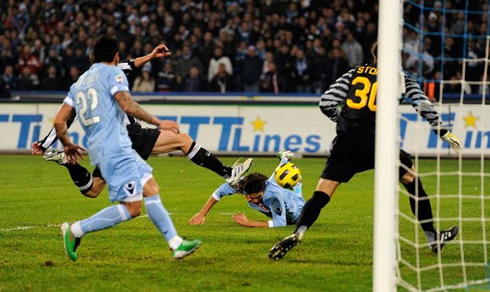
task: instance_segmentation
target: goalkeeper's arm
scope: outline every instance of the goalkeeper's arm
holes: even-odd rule
[[[344,74],[333,83],[321,97],[319,105],[322,112],[324,114],[331,120],[336,123],[339,118],[340,112],[338,105],[344,102],[347,97],[348,91],[349,86],[352,75],[355,71],[355,68]]]
[[[459,153],[462,147],[461,143],[458,138],[445,127],[443,126],[442,121],[439,114],[429,99],[421,89],[417,82],[405,74],[405,93],[404,97],[414,108],[420,115],[430,123],[433,130],[443,141],[448,142],[456,153]]]

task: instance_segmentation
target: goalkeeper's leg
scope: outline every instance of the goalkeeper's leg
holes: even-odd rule
[[[290,249],[300,244],[303,236],[307,229],[312,226],[317,219],[321,211],[329,202],[331,197],[340,183],[336,181],[325,179],[320,179],[317,186],[316,190],[311,198],[306,203],[303,208],[300,216],[296,224],[296,228],[295,232],[277,243],[277,244],[273,246],[269,253],[269,257],[272,259],[277,260],[281,259]]]
[[[452,240],[458,234],[458,227],[453,227],[448,230],[437,232],[434,226],[432,210],[430,200],[422,185],[421,179],[415,176],[415,169],[411,162],[410,157],[407,153],[401,150],[400,157],[402,164],[411,169],[408,171],[404,168],[400,166],[400,181],[404,186],[410,195],[409,199],[412,212],[417,218],[421,225],[427,240],[430,245],[432,250],[436,253],[444,246],[445,242]]]

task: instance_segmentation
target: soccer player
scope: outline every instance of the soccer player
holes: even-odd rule
[[[301,185],[301,176],[298,168],[290,162],[294,154],[289,151],[278,153],[278,156],[281,160],[276,170],[269,179],[261,173],[254,173],[250,174],[239,181],[238,186],[234,187],[227,183],[222,184],[212,195],[203,207],[194,217],[189,220],[189,224],[194,225],[200,225],[205,223],[206,215],[212,208],[216,204],[225,196],[229,196],[238,193],[243,194],[247,200],[248,205],[253,209],[262,213],[273,220],[266,221],[256,221],[250,220],[242,213],[233,216],[233,220],[240,225],[246,227],[283,227],[287,225],[296,223],[298,219],[305,202],[302,196]],[[287,189],[280,186],[289,186],[293,186],[292,190]]]
[[[199,145],[187,133],[180,133],[178,124],[172,121],[164,121],[160,128],[142,128],[140,124],[132,117],[128,115],[127,124],[127,129],[132,142],[132,146],[143,159],[147,160],[151,154],[162,154],[174,151],[180,151],[196,164],[211,170],[225,179],[228,183],[235,184],[239,181],[237,180],[251,167],[253,160],[248,158],[243,164],[238,162],[231,167],[225,165],[211,153]],[[77,163],[75,164],[68,163],[64,152],[54,151],[44,152],[55,143],[57,139],[54,127],[43,139],[32,144],[32,154],[41,154],[45,153],[44,159],[48,161],[52,161],[66,167],[70,174],[71,178],[82,194],[88,197],[94,198],[98,196],[104,187],[105,183],[98,168],[95,168],[92,175],[87,169]],[[153,59],[169,56],[170,54],[167,47],[163,45],[159,45],[149,54],[138,58],[120,62],[118,66],[128,76],[148,62]],[[67,122],[67,127],[70,127],[76,116],[74,110]]]
[[[305,232],[311,227],[318,217],[321,211],[329,202],[337,187],[343,182],[347,182],[357,173],[374,168],[375,142],[375,114],[376,108],[375,99],[377,87],[376,44],[372,49],[374,64],[359,66],[352,69],[339,78],[321,97],[320,109],[328,118],[337,123],[337,135],[333,142],[330,156],[322,173],[313,196],[308,200],[297,223],[295,232],[279,242],[270,250],[269,255],[271,259],[279,260],[292,248],[300,244]],[[433,252],[438,253],[446,242],[452,240],[458,232],[457,225],[445,231],[437,231],[434,227],[430,201],[419,178],[415,176],[415,169],[408,153],[400,149],[400,154],[399,158],[402,164],[399,169],[399,179],[410,195],[410,203],[412,211],[419,221],[429,244]],[[405,74],[405,98],[423,118],[429,122],[436,134],[440,136],[442,140],[448,142],[457,153],[461,149],[461,144],[455,135],[444,127],[437,111],[415,81]],[[344,106],[340,110],[339,105]]]
[[[141,108],[131,97],[126,76],[120,68],[116,67],[119,61],[119,41],[104,34],[95,40],[93,48],[94,64],[72,86],[55,120],[55,127],[58,139],[63,143],[68,162],[77,162],[78,158],[82,158],[81,147],[71,142],[67,133],[67,122],[75,108],[81,124],[88,138],[88,147],[91,163],[98,166],[109,187],[109,196],[111,201],[121,203],[106,208],[89,218],[69,224],[63,222],[62,229],[66,253],[72,261],[77,261],[77,248],[84,234],[105,229],[140,215],[143,196],[148,215],[167,241],[174,258],[182,258],[195,251],[201,244],[200,240],[185,240],[178,236],[171,219],[161,201],[158,186],[152,175],[152,168],[132,149],[125,122],[126,114],[160,127],[164,123]]]

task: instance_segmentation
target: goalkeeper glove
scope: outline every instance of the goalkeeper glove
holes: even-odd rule
[[[448,132],[442,136],[441,137],[442,140],[449,143],[450,144],[452,149],[457,153],[455,154],[459,154],[461,149],[462,149],[461,143],[457,137],[452,133],[450,131],[446,131]]]

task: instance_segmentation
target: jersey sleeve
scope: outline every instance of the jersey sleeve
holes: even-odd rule
[[[110,73],[108,82],[111,95],[113,95],[117,93],[118,92],[129,92],[129,84],[126,76],[122,70],[122,69],[115,67],[111,75]]]
[[[419,84],[413,79],[409,77],[405,72],[405,92],[404,99],[408,101],[413,107],[420,116],[429,122],[434,132],[440,131],[439,133],[441,137],[449,131],[444,127],[441,119],[439,114],[429,99],[425,94],[420,88]]]
[[[279,194],[275,192],[272,193],[272,194],[268,196],[268,198],[264,203],[270,210],[272,214],[272,220],[268,220],[269,226],[270,228],[281,227],[285,227],[287,224],[285,205]]]
[[[237,190],[229,185],[228,183],[224,183],[217,189],[216,189],[212,195],[213,198],[218,201],[222,199],[221,198],[225,196],[229,196],[237,193]]]
[[[342,103],[346,100],[348,94],[350,81],[356,69],[356,67],[344,74],[333,83],[321,97],[319,105],[322,112],[325,115],[331,120],[335,122],[339,119],[340,111],[338,105]]]
[[[117,66],[119,68],[122,70],[123,70],[124,74],[129,77],[129,76],[135,72],[136,68],[134,59],[130,59],[128,60],[124,60],[120,62]]]

